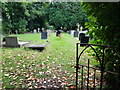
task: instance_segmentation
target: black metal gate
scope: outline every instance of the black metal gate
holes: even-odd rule
[[[107,49],[114,48],[116,47],[112,47],[104,45],[86,44],[88,43],[77,43],[76,46],[76,90],[81,90],[85,89],[83,90],[88,90],[92,88],[92,90],[98,89],[101,90],[103,89],[103,77],[105,72],[116,75],[116,83],[115,81],[116,85],[116,88],[119,88],[118,90],[120,89],[119,87],[118,84],[118,78],[119,74],[114,72],[108,71],[105,70],[105,66],[107,62],[106,60],[105,62],[105,51],[107,47]],[[81,56],[86,49],[90,47],[92,50],[93,50],[96,55],[97,59],[98,59],[100,64],[100,68],[99,69],[97,68],[91,67],[90,65],[90,61],[88,58],[87,65],[78,64],[81,62],[79,62],[81,57]],[[100,73],[100,79],[99,85],[100,86],[96,87],[95,83],[96,85],[96,71],[99,71]],[[95,46],[101,47],[102,55],[98,55],[97,51],[94,49],[94,45]],[[92,83],[93,87],[91,87],[89,86],[91,82],[90,81],[90,70],[93,70],[93,74],[92,76],[93,78]],[[88,69],[87,70],[86,84],[83,77],[84,75],[84,68]],[[79,54],[78,50],[80,45],[85,45],[85,47]],[[78,83],[79,72],[81,73],[81,76],[80,83]],[[80,69],[82,71],[79,71]]]

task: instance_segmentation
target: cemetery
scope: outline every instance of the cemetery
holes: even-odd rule
[[[118,10],[119,12],[120,6],[119,8],[120,3],[100,3],[91,2],[93,3],[79,2],[33,2],[30,3],[29,1],[25,3],[23,2],[7,2],[1,3],[2,7],[2,16],[0,16],[0,60],[1,58],[0,65],[0,89],[3,90],[9,89],[12,90],[20,90],[24,89],[27,90],[31,89],[50,90],[114,90],[119,90],[120,78],[120,53],[119,48],[120,44],[119,39],[119,31],[120,25],[119,15]],[[105,12],[108,11],[108,14]],[[111,8],[111,10],[108,9]],[[113,20],[110,19],[113,18]]]

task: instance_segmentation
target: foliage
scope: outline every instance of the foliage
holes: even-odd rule
[[[3,32],[6,33],[13,32],[11,33],[16,33],[16,29],[18,33],[23,33],[27,31],[32,31],[33,29],[42,28],[44,25],[45,27],[45,9],[46,9],[48,4],[47,3],[39,2],[35,2],[31,3],[27,2],[5,2],[7,3],[2,3],[2,10],[3,8],[2,12],[3,16],[2,14],[3,18]]]
[[[76,24],[79,23],[80,23],[82,26],[87,19],[87,18],[84,12],[83,13],[83,9],[80,4],[81,3],[76,2],[72,3],[73,2],[61,2],[63,3],[57,2],[50,2],[52,3],[46,2],[31,2],[33,3],[27,2],[4,2],[6,3],[2,3],[3,25],[3,31],[4,33],[8,33],[13,32],[11,33],[16,33],[16,29],[18,33],[22,33],[32,31],[34,29],[38,29],[38,28],[42,29],[43,27],[46,28],[51,28],[48,26],[52,26],[56,28],[54,29],[57,29],[61,27],[68,29],[76,29]]]
[[[14,3],[10,2],[8,3],[6,3],[2,4],[2,8],[5,8],[1,11],[4,11],[2,12],[3,16],[2,14],[3,18],[3,31],[7,32],[11,32],[15,33],[15,32],[17,29],[19,33],[21,29],[22,30],[25,30],[27,22],[26,24],[26,21],[24,19],[24,9],[22,5],[22,3],[16,3],[18,2]],[[17,12],[22,11],[19,13]]]
[[[68,29],[76,29],[76,24],[78,23],[83,24],[87,19],[84,12],[83,13],[83,8],[81,6],[79,2],[73,2],[75,3],[71,2],[55,2],[57,3],[52,2],[49,7],[48,9],[48,13],[49,17],[48,15],[49,20],[48,20],[50,24],[50,25],[54,25],[57,29],[61,27],[65,28],[66,27]]]
[[[110,52],[109,50],[109,55],[108,53],[107,55],[108,51],[105,53],[109,59],[109,60],[106,65],[106,69],[112,71],[119,73],[120,71],[119,66],[120,68],[120,60],[119,62],[120,56],[120,52],[118,47],[120,46],[119,36],[120,36],[119,30],[120,26],[120,20],[119,16],[120,4],[119,2],[110,3],[106,2],[107,3],[98,2],[100,3],[83,3],[84,9],[85,9],[87,14],[88,14],[90,21],[91,22],[86,22],[85,24],[88,29],[89,27],[89,32],[88,32],[94,41],[94,43],[99,44],[107,45],[110,46],[117,47],[117,49],[113,48],[112,48]],[[112,88],[116,86],[114,82],[116,82],[115,79],[116,81],[115,77],[112,77],[112,78],[111,82],[109,78],[111,78],[110,74],[106,74],[107,78],[106,80],[108,84],[108,87],[111,87],[112,85]],[[98,50],[100,49],[99,47]],[[120,79],[119,82],[120,84]]]

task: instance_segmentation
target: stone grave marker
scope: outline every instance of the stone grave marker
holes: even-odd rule
[[[69,29],[68,34],[71,34],[71,30],[70,31]]]
[[[74,35],[75,30],[71,30],[71,35]]]
[[[18,43],[17,37],[6,37],[5,40],[6,44],[5,42],[5,47],[20,47],[20,45]]]
[[[85,34],[84,33],[80,33],[79,35],[79,39],[80,41],[82,37],[85,37]]]
[[[48,32],[45,31],[41,32],[41,39],[47,39],[47,33]]]
[[[38,33],[40,33],[40,28],[38,28]]]
[[[74,31],[74,37],[78,37],[79,32],[78,31]]]
[[[47,30],[47,35],[50,36],[52,32],[51,30]]]
[[[29,43],[31,42],[19,42],[17,38],[18,37],[12,36],[9,37],[5,37],[5,44],[2,46],[9,47],[20,47]]]
[[[81,43],[88,43],[89,41],[89,36],[86,35],[85,37],[81,37],[80,42]],[[87,46],[83,44],[81,45],[80,43],[80,46]]]
[[[84,30],[83,29],[82,25],[80,28],[80,31]]]
[[[35,33],[37,33],[37,30],[35,29],[32,31]]]

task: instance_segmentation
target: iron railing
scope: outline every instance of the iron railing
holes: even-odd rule
[[[110,73],[116,75],[116,86],[118,89],[118,78],[119,74],[114,72],[108,71],[105,70],[106,61],[105,60],[105,49],[108,48],[115,48],[117,47],[112,47],[104,45],[97,45],[93,44],[81,43],[77,43],[76,46],[76,90],[78,90],[79,87],[81,90],[84,89],[84,84],[83,86],[84,82],[84,77],[83,79],[84,71],[85,66],[87,69],[87,84],[85,88],[88,90],[90,89],[89,84],[89,78],[90,74],[89,76],[90,69],[92,69],[94,73],[93,78],[93,85],[92,89],[96,90],[94,89],[96,89],[96,84],[95,86],[96,80],[95,82],[96,74],[96,70],[99,70],[100,72],[100,82],[99,89],[102,90],[103,84],[103,75],[105,72]],[[90,47],[93,51],[94,51],[96,55],[98,60],[99,60],[100,64],[100,68],[98,68],[90,67],[90,61],[88,58],[88,65],[87,66],[85,65],[79,64],[79,59],[80,61],[81,56],[86,49]],[[98,46],[102,48],[102,55],[101,56],[103,57],[100,57],[100,54],[99,56],[96,50],[95,50],[93,46]],[[79,76],[78,75],[79,71],[77,70],[81,69],[81,87],[78,86],[78,78]],[[78,50],[79,45],[86,45],[86,46],[79,54]]]

